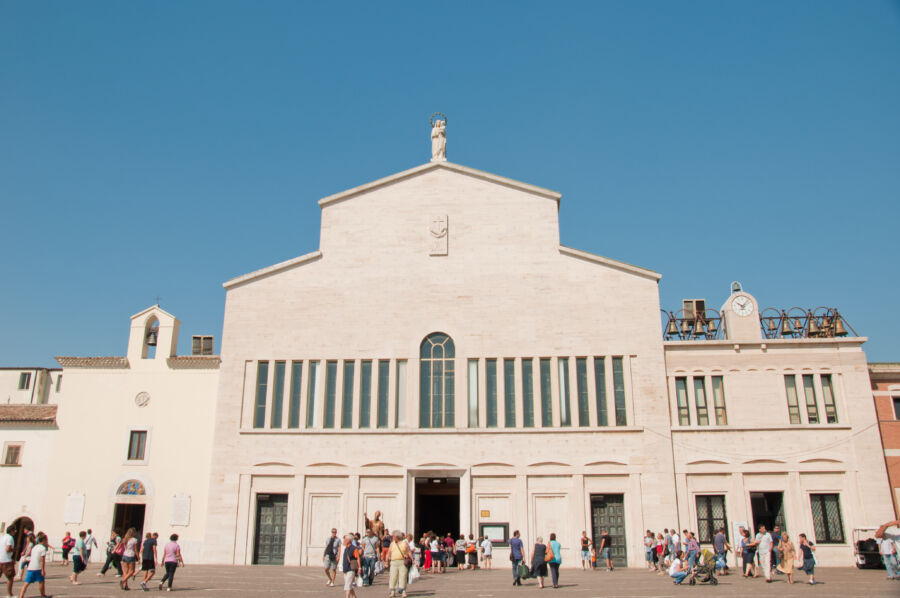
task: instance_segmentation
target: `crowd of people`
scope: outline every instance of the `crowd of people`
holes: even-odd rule
[[[102,578],[111,567],[115,569],[120,589],[127,592],[130,580],[138,580],[142,591],[148,591],[150,582],[156,573],[157,561],[166,570],[156,589],[171,591],[176,568],[184,565],[177,534],[172,534],[168,542],[159,550],[159,534],[147,532],[142,540],[135,528],[130,528],[122,535],[113,529],[106,544],[106,559],[97,576]],[[24,541],[17,552],[15,537],[18,531],[12,524],[0,538],[0,577],[6,577],[6,596],[13,596],[13,586],[18,574],[18,580],[24,582],[19,593],[19,598],[23,598],[30,584],[38,583],[42,598],[46,595],[45,589],[47,564],[51,561],[54,547],[50,545],[46,533],[22,529]],[[71,565],[72,572],[68,579],[72,585],[80,585],[79,576],[88,568],[93,550],[100,547],[91,530],[78,531],[77,539],[68,531],[60,542],[61,566]]]
[[[788,583],[794,584],[794,569],[799,568],[806,574],[808,583],[815,585],[816,547],[803,533],[799,534],[796,546],[786,531],[782,531],[776,524],[771,532],[764,525],[760,525],[756,534],[740,525],[734,546],[729,543],[724,526],[717,530],[712,541],[712,549],[702,550],[695,533],[683,529],[680,535],[676,529],[665,529],[657,534],[648,529],[644,537],[645,559],[649,570],[671,577],[676,585],[693,578],[701,567],[711,568],[714,574],[729,575],[730,569],[727,563],[728,552],[733,552],[736,566],[744,577],[758,578],[761,572],[767,583],[771,582],[775,574],[785,575]]]

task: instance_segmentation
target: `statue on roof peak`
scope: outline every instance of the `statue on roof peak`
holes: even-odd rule
[[[431,116],[431,123],[432,129],[431,133],[432,151],[432,156],[431,161],[434,162],[446,161],[446,133],[447,117],[443,114],[438,112]]]

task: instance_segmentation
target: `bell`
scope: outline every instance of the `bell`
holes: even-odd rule
[[[155,330],[151,330],[147,335],[147,345],[150,346],[157,346],[157,333]]]
[[[780,333],[781,331],[781,336],[785,336],[792,335],[793,333],[790,322],[787,318],[782,318],[781,328]]]
[[[707,323],[707,330],[710,335],[715,335],[715,334],[717,330],[717,325],[715,320],[709,320]]]
[[[820,331],[818,323],[816,318],[811,316],[809,319],[808,336],[817,336]]]
[[[693,332],[694,336],[700,336],[705,335],[705,331],[702,319],[697,318],[694,323]]]
[[[846,336],[848,333],[843,324],[840,316],[836,316],[834,322],[834,336]]]
[[[691,331],[690,324],[688,320],[684,319],[681,323],[681,334],[686,336],[689,335]]]
[[[768,319],[767,317],[767,327],[770,332],[774,333],[777,329],[776,318],[769,317]]]
[[[667,325],[666,334],[668,336],[678,336],[678,328],[676,320],[674,318],[670,318]]]
[[[795,318],[793,323],[793,327],[796,329],[802,329],[803,327],[803,323],[801,319],[799,318]]]

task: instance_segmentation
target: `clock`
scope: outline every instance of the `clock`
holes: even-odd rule
[[[748,316],[753,312],[753,303],[751,299],[743,295],[739,295],[732,300],[731,305],[733,312],[738,315],[743,317]]]
[[[147,391],[142,391],[137,394],[135,398],[135,404],[139,407],[145,407],[150,401],[150,395]]]

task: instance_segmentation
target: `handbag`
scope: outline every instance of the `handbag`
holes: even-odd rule
[[[544,562],[549,562],[555,558],[555,555],[550,544],[548,544],[544,559]]]
[[[114,554],[119,556],[123,555],[125,550],[125,546],[122,542],[118,543],[114,550]]]

